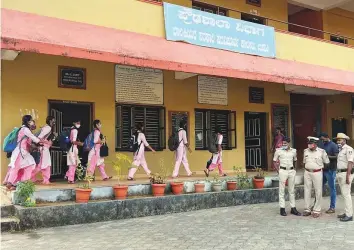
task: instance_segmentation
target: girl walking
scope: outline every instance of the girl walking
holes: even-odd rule
[[[69,168],[67,172],[65,177],[67,178],[69,184],[74,184],[75,182],[74,181],[76,169],[77,167],[81,162],[79,158],[79,154],[78,147],[83,145],[83,143],[78,141],[78,130],[81,126],[81,122],[78,120],[73,122],[73,126],[71,128],[70,136],[70,140],[72,144],[67,154],[67,164]]]

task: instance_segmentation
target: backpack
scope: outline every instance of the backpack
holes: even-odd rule
[[[139,132],[135,132],[131,137],[128,144],[129,150],[132,152],[137,152],[140,148],[141,142],[139,145],[138,142],[138,138]]]
[[[217,134],[214,134],[210,133],[208,137],[208,149],[210,153],[214,154],[218,152],[217,143]]]
[[[69,151],[72,145],[70,138],[71,130],[74,128],[67,128],[66,130],[65,128],[59,136],[59,140],[60,148],[62,151]]]
[[[183,140],[183,138],[180,142],[179,140],[179,130],[176,134],[176,132],[171,135],[168,140],[168,147],[170,151],[176,151],[180,144]]]
[[[83,150],[87,152],[91,150],[94,146],[94,131],[92,131],[86,138],[83,145]]]
[[[16,148],[18,144],[17,139],[18,141],[18,134],[21,128],[19,128],[15,127],[5,138],[3,144],[3,151],[7,153],[12,153],[15,148]]]

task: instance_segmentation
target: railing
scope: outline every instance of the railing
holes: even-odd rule
[[[266,20],[266,24],[267,26],[269,20],[273,22],[288,25],[288,29],[286,31],[309,36],[321,39],[324,39],[324,35],[329,35],[330,37],[337,38],[336,41],[331,40],[333,41],[331,42],[335,42],[339,43],[339,41],[339,40],[343,40],[343,42],[340,42],[342,44],[348,44],[348,41],[352,41],[354,45],[354,38],[337,34],[332,33],[325,31],[312,28],[301,25],[280,20],[263,16],[250,13],[243,12],[236,9],[222,7],[215,5],[209,3],[205,1],[195,0],[189,0],[195,3],[203,4],[211,6],[218,9],[218,13],[220,9],[221,9],[247,15],[253,15],[262,19]],[[298,32],[290,31],[293,29],[290,27],[295,27],[301,30],[303,30],[303,32]],[[161,0],[157,0],[155,1],[164,2]],[[283,29],[277,29],[280,30],[285,30]]]

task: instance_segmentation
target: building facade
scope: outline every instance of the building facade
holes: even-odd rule
[[[176,128],[180,118],[188,121],[188,138],[194,153],[189,155],[191,171],[202,171],[210,155],[207,149],[207,136],[217,125],[223,129],[224,169],[231,171],[234,165],[251,169],[255,167],[270,168],[275,127],[281,127],[285,135],[292,138],[294,146],[301,152],[306,146],[306,136],[315,136],[324,130],[334,137],[337,132],[344,132],[353,138],[353,107],[352,94],[354,90],[354,5],[346,4],[319,6],[308,0],[289,1],[283,0],[206,0],[202,1],[180,0],[157,1],[149,0],[105,0],[89,3],[84,0],[51,2],[43,0],[29,1],[20,0],[12,1],[4,0],[2,7],[2,31],[1,140],[16,126],[20,125],[22,115],[29,113],[34,115],[38,125],[44,124],[47,115],[54,115],[57,119],[57,132],[69,126],[75,117],[79,117],[83,124],[79,134],[82,141],[89,132],[93,119],[100,119],[103,125],[102,132],[107,138],[110,154],[107,163],[107,173],[114,174],[108,163],[116,152],[126,152],[131,130],[135,123],[141,122],[145,124],[147,140],[158,152],[154,155],[147,152],[147,161],[152,171],[159,171],[159,161],[162,157],[171,174],[175,156],[166,146],[168,138]],[[62,177],[66,170],[65,153],[54,147],[52,154],[52,177]],[[173,10],[198,24],[199,38],[193,38],[186,27],[181,26],[178,33],[176,27],[177,14],[173,16]],[[216,27],[211,20],[223,25],[236,23],[238,31],[228,30],[225,34],[231,39],[218,40]],[[236,40],[242,32],[246,37],[258,33],[257,40],[270,48],[252,48],[255,43]],[[1,157],[2,177],[6,172],[7,158]],[[233,44],[244,51],[231,51],[223,46]],[[178,34],[188,43],[173,40],[168,36]],[[210,45],[198,46],[205,41]],[[196,42],[187,40],[192,37]]]

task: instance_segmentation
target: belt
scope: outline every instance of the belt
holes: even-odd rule
[[[287,170],[293,170],[295,168],[293,167],[292,167],[288,169],[284,167],[281,167],[280,165],[280,169]]]
[[[337,173],[347,172],[348,169],[337,169]],[[351,174],[354,174],[354,169],[352,169]]]
[[[321,169],[309,169],[305,168],[306,171],[311,172],[319,172],[323,170]]]

